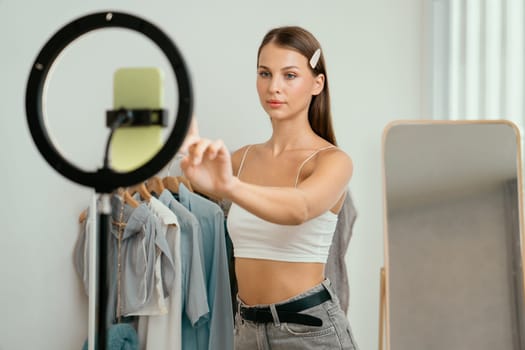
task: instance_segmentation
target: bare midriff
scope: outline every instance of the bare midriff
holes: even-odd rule
[[[304,292],[321,283],[324,279],[324,270],[325,264],[319,263],[286,262],[262,259],[242,258],[235,258],[235,266],[237,281],[239,298],[247,305],[269,304],[281,302]]]

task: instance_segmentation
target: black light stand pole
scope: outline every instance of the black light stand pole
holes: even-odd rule
[[[111,212],[110,195],[115,189],[132,185],[142,182],[159,172],[173,157],[181,145],[189,128],[192,116],[193,98],[189,75],[181,54],[168,36],[153,24],[135,16],[118,12],[99,12],[76,19],[57,31],[41,50],[32,66],[26,89],[26,108],[27,120],[31,135],[39,151],[52,168],[65,177],[79,184],[93,188],[100,197],[100,206],[98,216],[99,227],[96,238],[97,242],[97,331],[96,350],[106,350],[107,324],[106,320],[108,293],[107,259],[109,235],[111,234]],[[62,157],[48,135],[42,107],[43,103],[42,98],[45,81],[52,65],[61,51],[80,36],[90,31],[108,27],[120,27],[140,32],[157,44],[169,61],[178,87],[178,93],[175,97],[179,104],[172,130],[161,149],[148,161],[139,168],[123,173],[113,171],[105,161],[104,167],[95,172],[87,172],[77,167]],[[128,125],[151,125],[159,123],[144,119],[145,110],[120,110],[107,113],[117,115],[123,112],[131,118]],[[111,140],[111,133],[108,145]]]
[[[108,329],[106,317],[107,311],[107,304],[106,302],[109,298],[109,290],[107,274],[108,238],[107,238],[111,233],[111,213],[110,194],[104,193],[106,194],[100,194],[100,206],[98,214],[98,229],[96,241],[97,243],[97,258],[98,256],[97,267],[98,285],[96,298],[97,312],[98,317],[96,333],[99,336],[95,338],[95,349],[105,349],[107,342],[106,330]]]

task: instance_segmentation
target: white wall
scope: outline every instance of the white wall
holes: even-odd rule
[[[202,133],[212,138],[223,138],[232,150],[244,144],[262,141],[268,137],[270,129],[256,96],[255,86],[255,59],[257,46],[265,32],[275,25],[300,24],[314,32],[323,45],[328,64],[336,132],[341,147],[351,155],[355,163],[355,173],[350,186],[358,212],[347,260],[351,285],[350,320],[361,349],[377,349],[379,269],[383,262],[381,152],[381,135],[384,126],[391,120],[421,118],[424,85],[423,40],[425,31],[423,0],[315,1],[269,1],[254,3],[238,0],[205,3],[201,1],[103,1],[77,2],[61,0],[38,2],[0,0],[0,76],[2,80],[0,87],[0,159],[2,167],[0,178],[4,185],[0,210],[3,226],[0,250],[0,311],[0,350],[29,348],[38,343],[41,349],[71,349],[80,347],[87,333],[87,305],[72,266],[72,251],[77,232],[77,215],[88,204],[89,190],[63,178],[50,168],[37,151],[28,132],[24,107],[25,86],[31,64],[50,35],[67,22],[87,13],[110,8],[140,15],[164,29],[181,49],[192,73],[196,98],[196,109]],[[95,104],[101,109],[110,107],[109,92],[81,80],[105,69],[100,61],[101,53],[94,50],[78,58],[71,67],[85,68],[85,72],[69,70],[61,75],[63,80],[49,96],[49,104],[60,111],[62,102],[72,108],[78,104],[79,112],[49,116],[53,125],[66,153],[79,155],[91,166],[98,158],[104,137],[103,116],[85,114]],[[73,138],[65,128],[81,125],[82,131]]]

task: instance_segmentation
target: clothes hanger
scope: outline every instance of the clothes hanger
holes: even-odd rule
[[[143,182],[136,185],[129,187],[127,191],[131,196],[136,193],[138,192],[142,198],[144,200],[148,203],[152,196],[146,187],[146,186]]]
[[[194,192],[190,181],[184,176],[178,176],[176,177],[179,182],[179,183],[183,183],[191,192]]]
[[[148,179],[146,185],[147,189],[150,193],[153,192],[157,194],[157,196],[160,196],[165,187],[162,180],[159,176],[153,176],[152,178]]]
[[[83,223],[87,218],[88,213],[88,209],[85,209],[80,213],[79,218],[79,223]]]
[[[130,193],[127,190],[123,192],[122,196],[124,200],[124,202],[134,208],[137,208],[140,204],[137,200],[132,197]]]
[[[178,179],[176,177],[172,176],[167,176],[162,179],[163,186],[164,185],[170,192],[174,193],[178,193],[179,183]]]

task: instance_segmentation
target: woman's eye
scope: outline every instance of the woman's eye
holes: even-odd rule
[[[297,77],[296,74],[292,73],[288,73],[285,75],[286,79],[292,80],[290,79],[295,79]]]
[[[257,74],[259,74],[259,76],[265,78],[270,76],[270,73],[266,71],[261,71]]]

